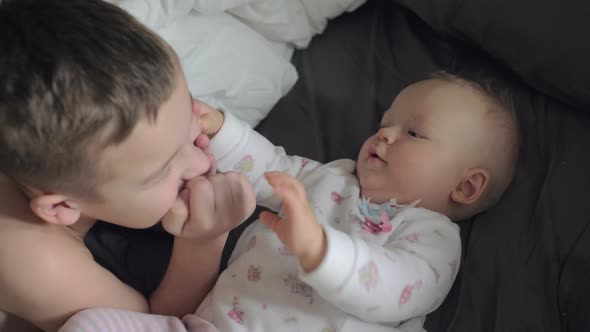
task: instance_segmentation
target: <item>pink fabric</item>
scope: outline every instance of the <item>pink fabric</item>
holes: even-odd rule
[[[70,318],[57,332],[101,332],[105,331],[114,332],[212,332],[219,332],[212,324],[194,315],[187,315],[181,320],[176,317],[168,316],[156,315],[106,308],[91,308],[79,312]]]

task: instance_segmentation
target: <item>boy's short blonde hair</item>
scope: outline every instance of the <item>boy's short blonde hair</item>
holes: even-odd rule
[[[168,99],[175,87],[175,78],[179,69],[178,59],[167,43],[120,8],[100,0],[5,0],[0,2],[0,112],[0,172],[20,183],[44,190],[70,192],[78,194],[93,195],[93,189],[105,173],[100,167],[100,154],[105,147],[124,141],[142,117],[154,122],[161,104]]]

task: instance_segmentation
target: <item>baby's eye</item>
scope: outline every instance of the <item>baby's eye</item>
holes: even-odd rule
[[[415,131],[413,130],[408,130],[407,134],[411,136],[411,137],[420,138],[426,138]]]

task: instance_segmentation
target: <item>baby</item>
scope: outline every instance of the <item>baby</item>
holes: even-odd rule
[[[245,173],[255,188],[257,203],[279,213],[264,212],[241,236],[225,270],[213,290],[197,310],[197,314],[223,331],[413,331],[422,329],[423,318],[439,306],[452,286],[459,266],[461,246],[458,227],[452,221],[463,220],[492,206],[497,202],[513,177],[518,151],[517,126],[511,103],[505,91],[496,91],[492,80],[479,83],[440,71],[429,79],[410,85],[398,95],[383,116],[379,130],[364,143],[356,160],[338,160],[324,165],[295,155],[290,157],[233,115],[204,106],[200,120],[203,131],[211,137],[211,148],[220,171],[238,170]]]

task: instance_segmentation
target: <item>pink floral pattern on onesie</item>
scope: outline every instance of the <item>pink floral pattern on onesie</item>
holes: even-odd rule
[[[286,256],[294,256],[288,248],[287,246],[283,245],[277,249],[279,250],[278,251],[281,255]]]
[[[310,286],[305,283],[301,281],[293,274],[289,274],[286,278],[283,279],[285,285],[289,287],[291,294],[298,295],[302,296],[309,299],[309,303],[312,304],[313,302],[313,290]]]
[[[240,171],[246,173],[248,173],[252,171],[254,166],[254,160],[252,156],[250,155],[245,155],[239,162],[234,165],[233,169],[236,171]]]
[[[228,315],[232,320],[241,325],[243,325],[243,316],[244,314],[242,310],[240,309],[239,304],[239,298],[236,296],[233,301],[233,309],[228,312]]]
[[[249,241],[248,244],[247,250],[251,250],[251,249],[255,248],[257,239],[256,236],[252,236]]]
[[[364,266],[359,269],[358,275],[360,283],[364,286],[367,291],[375,287],[378,283],[379,275],[376,263],[371,260]]]
[[[261,280],[262,274],[262,270],[259,266],[251,265],[250,265],[247,273],[247,277],[248,281],[253,282],[257,282]]]
[[[301,161],[301,168],[303,168],[308,164],[310,160],[306,158],[302,158]]]
[[[422,284],[422,280],[418,280],[413,284],[406,285],[403,290],[400,296],[399,301],[399,305],[403,305],[409,301],[411,300],[412,294],[414,290],[420,288]]]
[[[342,196],[342,195],[336,192],[331,192],[331,200],[338,205],[343,204],[341,203],[351,197],[351,195],[346,196]]]

